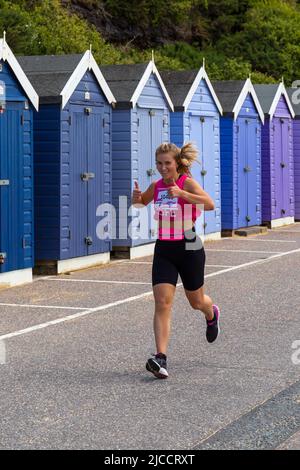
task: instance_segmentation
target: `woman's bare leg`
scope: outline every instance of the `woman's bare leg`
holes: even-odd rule
[[[154,322],[153,322],[155,338],[157,353],[161,352],[166,355],[170,333],[171,319],[171,310],[173,302],[176,287],[171,284],[164,283],[160,284],[153,285],[153,290],[155,302],[155,307]]]

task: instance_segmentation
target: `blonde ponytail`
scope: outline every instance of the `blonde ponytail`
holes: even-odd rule
[[[193,162],[197,160],[198,152],[197,148],[190,142],[184,144],[182,148],[177,147],[175,144],[169,143],[164,143],[159,146],[156,151],[156,158],[160,154],[166,153],[170,152],[173,153],[177,164],[178,165],[177,170],[179,174],[187,174],[191,176],[190,168]]]

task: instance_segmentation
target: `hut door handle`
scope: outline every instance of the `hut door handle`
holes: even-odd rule
[[[247,166],[245,167],[244,168],[244,172],[250,172],[251,171],[251,167]]]
[[[251,218],[248,216],[246,216],[246,221],[249,222],[250,222]]]
[[[207,172],[206,170],[202,170],[201,173],[202,176],[204,176],[208,173]]]
[[[0,253],[0,264],[4,264],[5,260],[7,256],[6,253],[2,253],[4,252]]]
[[[11,183],[10,182],[9,180],[3,180],[5,179],[1,180],[0,178],[0,186],[7,186]]]
[[[147,175],[150,176],[154,176],[152,175],[156,174],[156,171],[152,169],[148,169],[147,171]]]
[[[85,243],[89,246],[93,244],[93,242],[92,237],[88,236],[86,237],[85,238]]]
[[[81,176],[81,180],[84,181],[89,181],[87,180],[91,179],[95,178],[95,174],[93,173],[82,173]]]
[[[285,166],[286,166],[284,162],[281,162],[280,164],[283,169]]]

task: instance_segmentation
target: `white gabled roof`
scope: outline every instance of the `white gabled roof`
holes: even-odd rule
[[[285,87],[283,82],[281,82],[278,86],[276,93],[269,111],[270,119],[272,119],[279,101],[282,95],[284,96],[289,110],[291,115],[294,119],[295,113],[289,98]]]
[[[186,111],[202,79],[204,79],[207,85],[221,116],[223,114],[223,110],[220,102],[216,94],[209,78],[205,70],[204,66],[202,66],[199,71],[186,97],[183,104],[184,110]]]
[[[38,111],[39,103],[39,98],[36,92],[30,82],[13,53],[8,45],[6,41],[5,32],[2,39],[0,39],[0,59],[8,63],[15,75],[27,96],[36,110]]]
[[[87,50],[80,61],[72,74],[63,89],[60,94],[62,97],[62,110],[69,100],[83,76],[87,70],[92,70],[106,98],[109,103],[116,103],[116,100],[109,87],[105,79],[90,50]]]
[[[252,97],[256,107],[258,113],[263,124],[264,122],[264,113],[259,101],[256,93],[250,78],[248,78],[245,82],[245,83],[239,96],[234,106],[233,110],[234,116],[234,120],[236,120],[245,100],[249,92]]]
[[[159,82],[161,88],[168,104],[171,110],[174,111],[174,106],[170,97],[163,82],[161,77],[153,60],[151,60],[148,65],[141,79],[130,100],[132,103],[132,107],[135,107],[136,104],[146,84],[152,73],[156,76]]]

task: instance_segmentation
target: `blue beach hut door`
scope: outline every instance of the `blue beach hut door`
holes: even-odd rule
[[[150,185],[152,181],[156,181],[161,178],[156,169],[155,154],[156,148],[162,143],[163,139],[164,114],[163,110],[157,109],[139,109],[139,148],[140,170],[140,180],[141,182],[140,187],[144,190]],[[149,230],[149,239],[154,239],[156,235],[157,224],[154,218],[153,208],[155,207],[151,204],[147,207],[148,213],[147,218]]]
[[[0,114],[0,272],[6,272],[24,268],[24,255],[25,241],[24,236],[23,177],[23,160],[22,156],[23,140],[22,115],[24,103],[17,103],[9,102],[3,113]]]
[[[96,213],[99,205],[103,203],[104,186],[103,175],[104,171],[103,152],[103,119],[104,115],[102,107],[87,107],[79,105],[72,105],[71,110],[70,160],[71,194],[70,240],[70,253],[71,257],[76,257],[90,255],[103,252],[105,251],[105,242],[97,237],[96,231],[97,221]]]
[[[199,153],[198,159],[200,163],[200,166],[196,161],[192,167],[192,175],[209,195],[215,200],[215,185],[214,136],[213,117],[193,116],[191,118],[191,141],[196,143]],[[216,223],[215,212],[211,211],[203,212],[203,213],[196,223],[196,230],[198,234],[212,233],[216,231]]]
[[[278,219],[289,215],[290,200],[289,199],[289,140],[288,142],[289,134],[289,123],[286,119],[274,117],[273,121],[274,137],[274,159],[275,179],[274,177],[275,185],[275,218]]]
[[[255,225],[257,222],[257,172],[256,168],[257,164],[256,143],[258,130],[257,125],[257,119],[248,117],[246,118],[240,117],[237,121],[238,147],[238,205],[237,209],[238,221],[238,227],[242,227]]]

